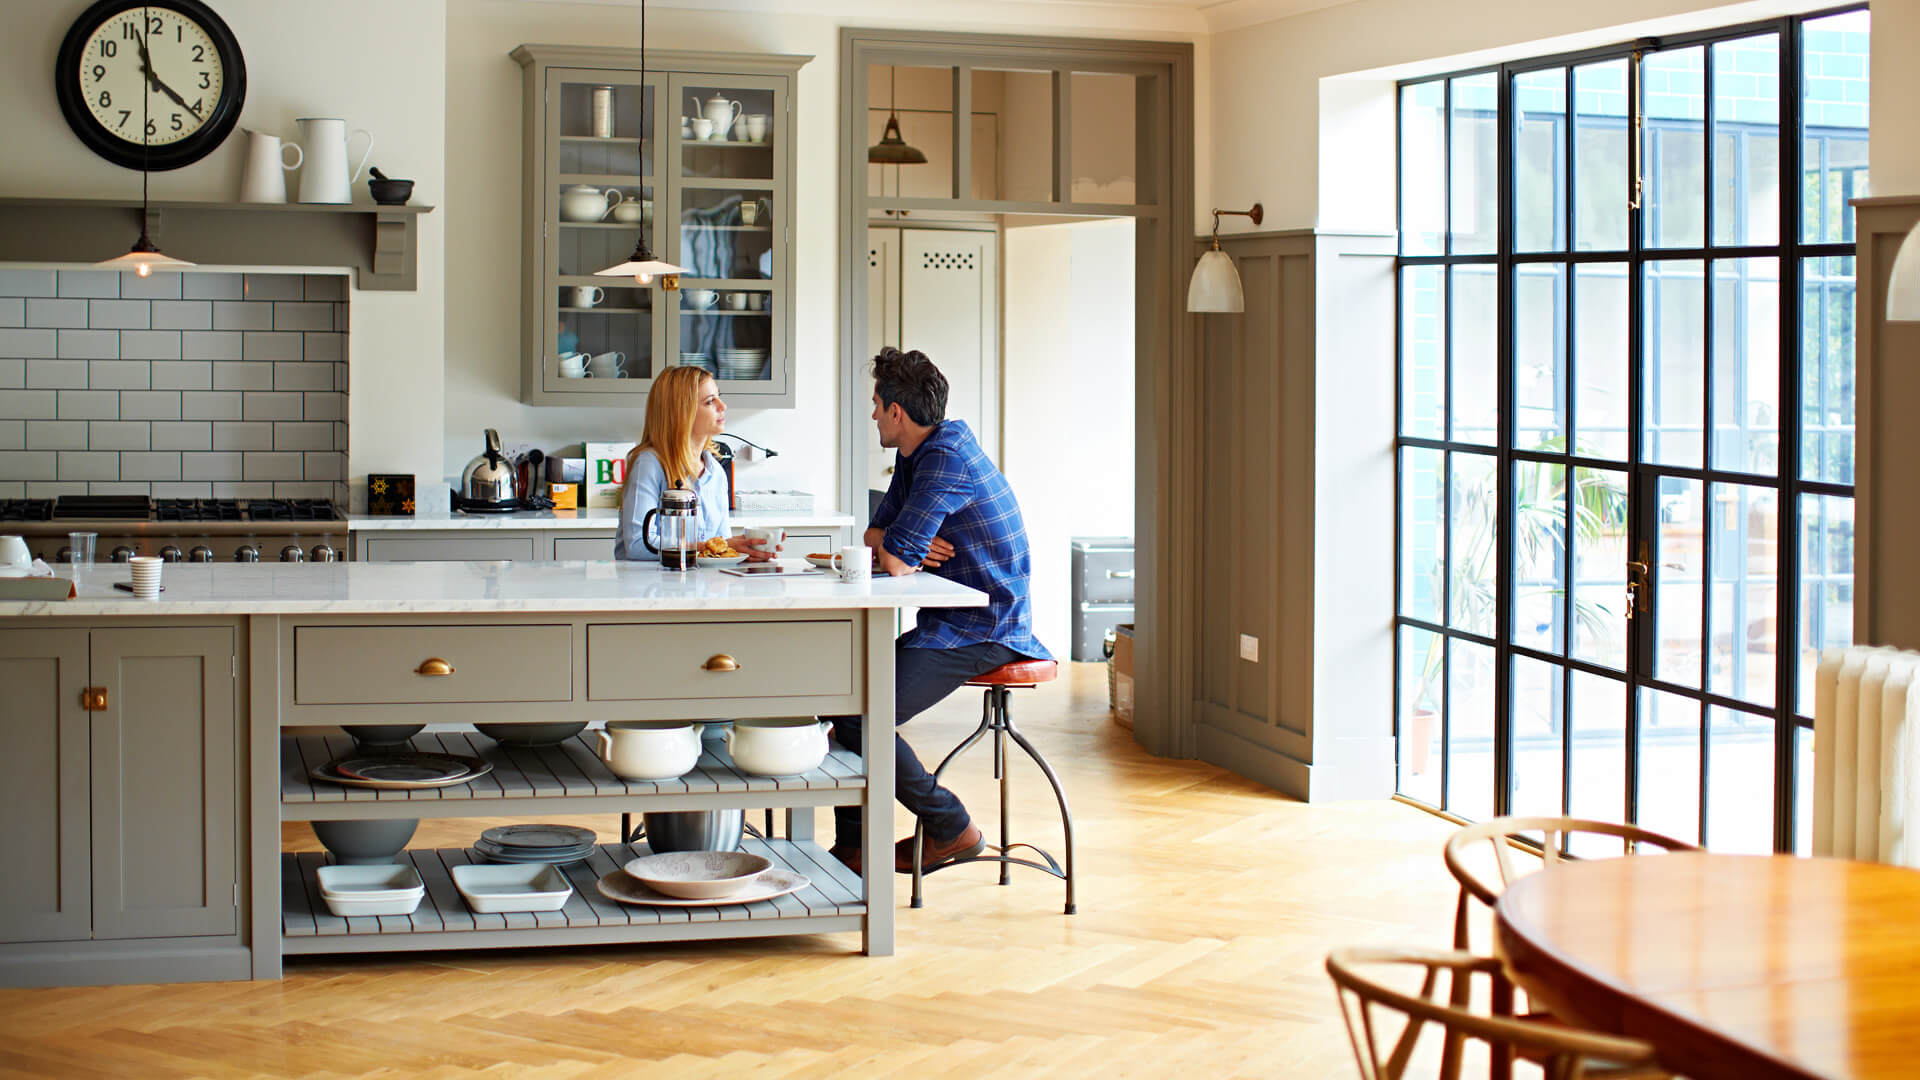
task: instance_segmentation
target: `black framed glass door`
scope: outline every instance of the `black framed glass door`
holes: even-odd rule
[[[1530,812],[1631,821],[1724,851],[1792,850],[1809,736],[1812,662],[1821,647],[1847,642],[1851,622],[1852,232],[1845,200],[1865,178],[1866,11],[1845,10],[1512,64],[1401,85],[1401,175],[1398,718],[1401,794],[1466,818]]]

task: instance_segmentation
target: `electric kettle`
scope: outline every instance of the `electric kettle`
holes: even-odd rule
[[[518,473],[513,462],[504,454],[497,430],[485,430],[486,450],[467,464],[461,476],[459,489],[452,493],[453,509],[469,512],[506,512],[521,509],[521,494]]]

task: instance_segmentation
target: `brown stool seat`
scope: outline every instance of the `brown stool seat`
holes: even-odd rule
[[[1006,664],[968,680],[967,686],[1032,686],[1040,683],[1052,681],[1057,677],[1058,661],[1029,659],[1024,658]]]

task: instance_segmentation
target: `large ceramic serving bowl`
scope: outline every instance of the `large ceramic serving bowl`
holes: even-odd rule
[[[819,767],[829,750],[830,721],[808,717],[740,719],[734,722],[727,736],[728,751],[737,767],[749,773],[767,776],[788,776],[801,774]]]
[[[650,855],[629,861],[624,868],[627,873],[651,888],[666,895],[688,899],[722,898],[745,889],[763,872],[771,867],[771,860],[763,856],[742,852],[680,852]]]
[[[424,729],[425,724],[399,724],[373,725],[358,724],[344,726],[344,730],[363,747],[395,747],[407,744],[410,739]]]
[[[618,777],[631,780],[663,780],[679,777],[692,769],[700,757],[702,725],[688,721],[662,720],[609,721],[604,730],[597,732],[601,758]]]
[[[557,745],[578,734],[586,727],[586,721],[567,722],[476,724],[476,730],[502,744],[510,746],[532,747]]]
[[[317,838],[334,857],[336,863],[347,865],[370,865],[394,863],[400,852],[404,850],[418,824],[418,819],[386,819],[384,820],[314,821],[310,823]]]

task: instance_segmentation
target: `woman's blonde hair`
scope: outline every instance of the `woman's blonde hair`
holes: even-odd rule
[[[692,428],[704,386],[713,377],[701,367],[673,365],[655,377],[649,390],[642,439],[627,458],[626,481],[630,482],[637,457],[644,451],[651,450],[660,462],[669,487],[685,487],[699,465],[699,454],[712,446],[710,440],[697,450],[692,446]]]

